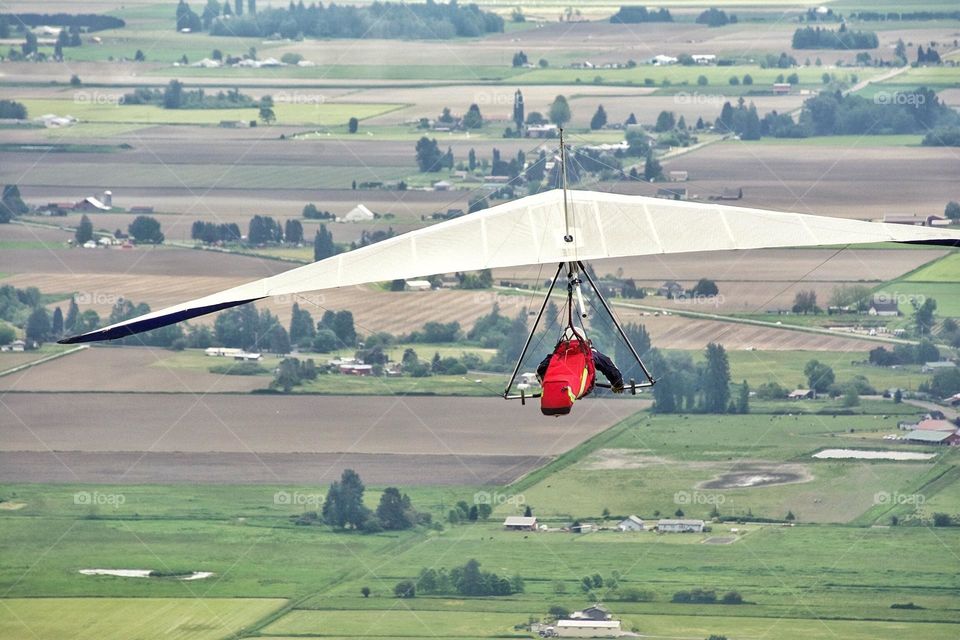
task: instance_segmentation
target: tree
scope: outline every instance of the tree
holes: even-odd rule
[[[607,115],[602,105],[599,105],[590,122],[590,129],[595,130],[602,129],[607,123]]]
[[[710,83],[709,82],[708,78],[704,75],[699,75],[697,81],[698,86],[706,86]]]
[[[332,329],[340,343],[346,346],[354,346],[356,343],[356,334],[352,312],[348,310],[335,311],[330,328]]]
[[[55,338],[59,338],[64,332],[64,318],[60,307],[59,306],[55,308],[52,318],[51,325],[51,335]]]
[[[703,408],[708,413],[722,413],[726,412],[730,396],[730,377],[729,362],[725,351],[721,344],[709,343],[706,350],[706,365],[703,376]]]
[[[804,371],[809,388],[818,393],[826,392],[835,381],[835,374],[831,367],[814,359],[808,362],[805,366]]]
[[[85,215],[83,215],[79,224],[75,232],[75,240],[78,245],[82,245],[93,239],[93,225],[89,218]]]
[[[462,120],[463,126],[468,129],[476,129],[482,127],[483,123],[483,118],[480,112],[479,106],[475,103],[472,103],[468,109]]]
[[[128,231],[136,244],[161,244],[164,240],[164,235],[161,231],[161,225],[154,217],[140,215],[136,217],[132,223],[128,226]]]
[[[364,598],[368,598],[369,597],[371,593],[371,589],[369,587],[365,586],[361,588],[361,593]]]
[[[960,203],[954,201],[950,201],[945,208],[944,215],[949,219],[955,223],[960,221]]]
[[[358,474],[351,469],[345,469],[342,474],[340,481],[331,484],[323,506],[322,512],[325,523],[340,529],[351,527],[355,529],[360,529],[370,516],[369,510],[364,506],[363,501],[364,486]]]
[[[647,154],[644,169],[644,179],[651,182],[662,179],[663,175],[662,164],[654,157],[652,149]]]
[[[163,109],[178,109],[182,107],[183,103],[183,84],[177,80],[170,80],[164,91],[162,102]]]
[[[549,110],[549,120],[559,127],[561,127],[571,120],[571,110],[567,101],[563,95],[557,95]]]
[[[303,228],[301,222],[295,219],[289,219],[285,221],[283,237],[284,235],[284,241],[291,244],[299,244],[303,242]]]
[[[358,129],[359,122],[356,117],[351,117],[348,122],[348,132],[352,134],[356,133]]]
[[[17,185],[5,185],[2,192],[2,198],[0,198],[0,223],[8,223],[15,217],[27,213],[29,209],[22,199]],[[0,114],[3,110],[2,105],[0,105]],[[7,101],[0,101],[1,103]]]
[[[660,112],[653,130],[659,132],[666,132],[672,130],[676,125],[674,112],[665,110]]]
[[[515,53],[512,58],[512,67],[521,67],[528,63],[528,57],[522,50]]]
[[[736,406],[738,414],[745,414],[749,413],[749,405],[750,389],[746,380],[743,380],[740,389]]]
[[[314,240],[314,261],[322,260],[337,254],[339,252],[335,243],[331,232],[327,229],[326,225],[321,224],[316,232]]]
[[[524,103],[523,96],[519,88],[517,89],[514,95],[513,108],[513,121],[518,132],[522,132],[524,120]]]
[[[409,496],[402,494],[396,487],[387,487],[383,493],[376,511],[376,516],[384,530],[401,530],[410,528],[414,523],[414,514]]]
[[[64,331],[69,332],[74,330],[79,314],[79,308],[74,297],[71,297],[66,317],[64,321]]]
[[[952,519],[949,514],[937,512],[933,514],[933,525],[936,527],[947,527],[952,525]]]
[[[259,117],[262,122],[269,124],[275,121],[276,117],[273,109],[274,103],[271,95],[265,95],[261,97],[259,105]]]
[[[922,336],[929,335],[932,331],[935,322],[934,317],[934,313],[937,307],[936,299],[930,298],[926,298],[922,304],[915,310],[914,318],[917,334]]]
[[[424,136],[416,143],[416,161],[421,172],[438,172],[442,167],[443,155],[439,148],[437,141]]]
[[[406,599],[415,597],[416,593],[415,583],[407,579],[396,584],[394,588],[394,597]]]
[[[306,310],[302,309],[296,301],[292,307],[292,312],[289,331],[289,336],[291,341],[297,344],[304,340],[312,340],[316,334],[316,329],[311,314]]]
[[[690,292],[693,297],[710,297],[718,295],[719,291],[715,281],[705,278],[701,278]]]
[[[801,313],[805,315],[809,313],[816,313],[818,309],[817,305],[816,292],[812,290],[806,291],[799,291],[796,293],[792,310],[795,313]]]
[[[49,336],[51,328],[49,315],[45,307],[38,305],[33,309],[28,318],[25,327],[25,333],[28,341],[34,341],[38,344],[42,344]]]
[[[142,50],[138,49],[137,49],[134,55],[134,61],[137,62],[144,62],[146,59],[146,57]]]

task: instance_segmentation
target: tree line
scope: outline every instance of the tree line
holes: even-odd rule
[[[819,27],[808,27],[798,28],[794,33],[792,39],[792,48],[797,49],[876,49],[879,45],[879,41],[875,32],[847,30],[844,22],[837,31]]]
[[[40,26],[54,26],[82,28],[89,32],[121,28],[126,25],[125,20],[112,16],[97,14],[73,14],[59,13],[51,14],[29,13],[9,13],[0,15],[0,19],[10,23],[32,28]]]
[[[216,0],[208,0],[202,17],[193,11],[184,0],[180,0],[176,12],[176,29],[198,31],[208,28],[211,35],[237,37],[270,37],[275,35],[291,39],[303,37],[330,38],[443,39],[458,37],[478,37],[485,34],[503,32],[504,19],[494,13],[482,10],[474,4],[462,5],[455,2],[406,4],[390,2],[379,2],[364,6],[312,3],[308,6],[301,0],[297,3],[291,2],[287,8],[270,8],[242,13],[242,3],[238,2],[232,10],[228,1],[222,5]]]

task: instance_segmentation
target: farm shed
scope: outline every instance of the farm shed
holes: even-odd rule
[[[807,399],[814,399],[815,395],[814,391],[809,389],[796,389],[788,394],[788,399],[794,400]]]
[[[662,519],[658,521],[657,528],[658,532],[675,532],[679,533],[688,532],[703,532],[705,524],[703,520],[685,519]]]
[[[536,517],[514,516],[508,516],[504,521],[503,525],[506,530],[528,531],[532,531],[536,530],[537,521]]]
[[[570,615],[570,619],[575,620],[591,620],[596,621],[609,620],[611,617],[609,610],[601,604],[596,604],[579,611],[575,611]]]
[[[940,445],[950,445],[955,446],[960,445],[960,435],[956,431],[952,432],[942,431],[927,431],[915,430],[904,436],[904,439],[910,443]]]
[[[556,625],[557,637],[618,637],[622,634],[621,627],[621,622],[618,620],[559,620]]]

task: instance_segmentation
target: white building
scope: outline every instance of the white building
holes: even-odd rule
[[[537,521],[536,517],[514,516],[508,516],[503,523],[504,528],[510,530],[528,530],[532,531],[536,530],[537,525]]]
[[[559,620],[556,624],[556,632],[558,637],[578,637],[582,638],[599,637],[619,637],[622,633],[620,620]]]
[[[656,529],[660,532],[674,532],[678,533],[689,532],[693,532],[698,533],[703,532],[705,524],[703,520],[683,519],[659,519]]]
[[[359,204],[341,218],[338,220],[345,222],[361,222],[374,220],[375,216],[374,213],[363,204]]]
[[[645,525],[643,520],[637,516],[631,514],[629,517],[620,522],[617,526],[618,530],[623,531],[641,531],[645,530]]]

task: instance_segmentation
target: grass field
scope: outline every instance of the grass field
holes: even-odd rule
[[[77,90],[75,99],[26,99],[22,101],[31,115],[38,116],[44,114],[71,115],[85,122],[128,124],[187,124],[210,125],[226,120],[258,120],[258,108],[214,109],[166,109],[151,105],[123,105],[98,103],[88,98],[89,90]],[[403,105],[387,104],[313,103],[302,104],[277,102],[274,107],[277,124],[290,124],[340,125],[346,123],[351,116],[363,119],[386,113]]]
[[[215,640],[236,632],[284,605],[284,600],[259,598],[230,599],[226,598],[183,597],[179,598],[37,598],[0,600],[0,638],[74,638],[78,640],[143,640],[160,637],[195,640]]]
[[[951,283],[955,283],[960,282],[960,252],[955,252],[927,266],[908,274],[903,280],[910,282]]]
[[[194,77],[221,78],[228,82],[235,79],[274,78],[282,79],[323,80],[392,80],[447,81],[461,80],[482,82],[514,79],[524,71],[507,66],[495,66],[456,64],[445,65],[433,64],[404,65],[388,64],[339,64],[310,67],[289,67],[266,69],[233,68],[225,69],[179,68],[174,72],[177,77],[188,78]],[[172,74],[170,69],[153,69],[144,74],[150,76],[167,76]]]
[[[915,299],[921,302],[928,297],[937,300],[937,317],[960,317],[960,282],[929,282],[897,281],[883,287],[883,293],[895,296],[903,296],[904,300]],[[909,302],[908,302],[901,305],[901,309],[911,309]]]

